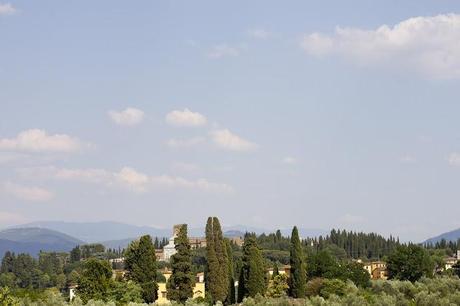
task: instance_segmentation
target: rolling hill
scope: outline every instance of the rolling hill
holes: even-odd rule
[[[170,237],[172,229],[160,229],[152,227],[131,225],[118,222],[107,221],[99,222],[72,222],[50,221],[40,221],[16,226],[23,228],[35,227],[51,229],[71,236],[90,243],[117,240],[123,240],[132,237],[139,237],[143,235],[148,234],[154,237]]]
[[[110,221],[96,222],[73,222],[51,221],[40,221],[17,226],[12,228],[42,228],[57,231],[90,243],[100,242],[108,247],[114,248],[126,246],[132,240],[143,235],[148,234],[154,237],[165,237],[169,238],[172,234],[172,228],[158,228],[147,226],[139,226]],[[237,225],[233,226],[224,226],[225,236],[242,236],[246,232],[254,232],[258,234],[274,232],[277,229],[266,229],[246,226],[244,225]],[[314,237],[326,234],[329,232],[319,229],[299,228],[299,233],[301,237]],[[204,236],[204,227],[198,227],[196,228],[189,228],[189,236],[196,236],[194,237]],[[281,229],[282,235],[290,236],[292,228],[287,229]]]
[[[11,251],[17,253],[28,253],[34,256],[38,254],[40,250],[47,251],[69,251],[77,245],[85,243],[80,240],[65,234],[56,231],[43,228],[13,228],[0,231],[0,257],[7,251]]]
[[[433,243],[433,244],[442,240],[443,239],[445,239],[447,241],[454,241],[456,242],[459,238],[460,240],[460,228],[455,230],[440,234],[440,235],[428,239],[423,243]]]

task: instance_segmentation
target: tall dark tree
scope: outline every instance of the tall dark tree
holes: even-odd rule
[[[243,246],[243,263],[240,274],[238,293],[238,301],[241,302],[245,296],[255,297],[258,294],[264,294],[266,289],[265,270],[263,258],[254,236],[254,235],[246,234]]]
[[[306,275],[305,260],[301,245],[297,227],[294,226],[291,237],[290,254],[290,265],[291,267],[289,283],[289,292],[292,297],[297,298],[301,298],[305,297]]]
[[[7,251],[4,256],[1,263],[0,269],[0,273],[6,273],[13,272],[14,266],[15,256],[13,252]]]
[[[217,217],[209,217],[206,226],[206,238],[207,244],[206,248],[207,258],[207,283],[208,291],[212,298],[213,302],[221,301],[222,303],[226,299],[228,292],[228,261],[226,248],[223,237],[220,223]]]
[[[72,263],[80,261],[81,257],[81,251],[80,246],[77,246],[71,250],[70,255],[70,262]]]
[[[157,298],[157,294],[158,286],[156,280],[157,270],[155,250],[151,237],[148,235],[144,235],[137,241],[132,242],[128,248],[125,255],[125,267],[128,272],[128,277],[132,280],[139,284],[142,289],[142,298],[147,303],[153,303]]]
[[[225,301],[227,305],[230,305],[235,304],[236,300],[235,283],[234,267],[233,252],[230,240],[226,239],[225,240],[225,245],[227,254],[228,262],[227,268],[228,278],[228,291],[226,301]]]
[[[167,285],[167,295],[168,299],[181,303],[185,303],[187,299],[191,298],[193,296],[194,278],[192,270],[192,262],[191,249],[187,235],[187,225],[182,225],[174,242],[175,244],[176,253],[171,258],[171,262],[172,274],[169,279]]]

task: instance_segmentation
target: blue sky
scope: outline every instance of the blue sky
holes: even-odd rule
[[[107,220],[163,227],[182,222],[201,227],[208,215],[218,215],[225,225],[243,224],[270,229],[295,225],[307,228],[343,228],[392,234],[415,241],[458,227],[460,166],[459,104],[460,66],[460,2],[454,1],[138,1],[0,1],[0,227],[38,220],[90,221]]]

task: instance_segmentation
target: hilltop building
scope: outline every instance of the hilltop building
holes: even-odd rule
[[[171,258],[176,252],[175,245],[174,241],[177,236],[178,232],[183,224],[173,225],[173,230],[172,235],[169,239],[168,244],[163,247],[163,249],[157,249],[155,252],[156,258],[158,261],[162,261],[169,262]],[[188,237],[189,242],[192,249],[206,248],[206,237]],[[242,246],[244,241],[243,237],[235,236],[233,237],[227,237],[231,242],[239,246]]]

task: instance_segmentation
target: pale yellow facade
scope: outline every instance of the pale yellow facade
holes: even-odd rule
[[[386,266],[386,263],[382,261],[372,261],[374,262],[365,263],[363,266],[366,271],[370,274],[372,280],[373,279],[381,279],[386,280],[388,277]]]
[[[166,283],[171,275],[171,271],[163,271],[162,273],[167,281],[163,283],[158,283],[158,290],[157,295],[158,297],[156,303],[159,304],[169,304],[170,302],[167,297],[167,292]],[[205,298],[205,287],[204,278],[201,272],[197,276],[197,280],[193,289],[193,299],[200,298],[198,297]]]

